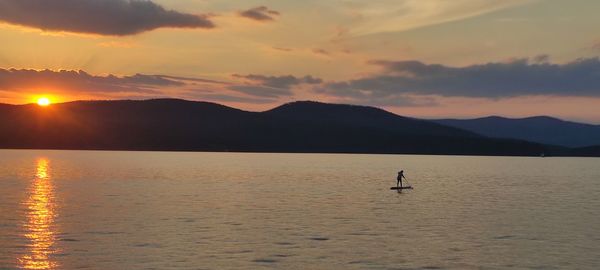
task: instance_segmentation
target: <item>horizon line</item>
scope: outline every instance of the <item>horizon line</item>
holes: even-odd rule
[[[595,126],[600,126],[600,123],[586,122],[579,120],[568,120],[555,116],[542,114],[540,115],[532,115],[516,117],[512,116],[505,116],[500,114],[484,115],[473,117],[449,117],[433,118],[410,116],[402,115],[377,106],[359,104],[326,102],[315,100],[297,100],[288,102],[284,102],[270,109],[259,111],[255,111],[243,109],[240,109],[236,107],[212,101],[202,100],[194,100],[179,98],[164,97],[162,98],[134,99],[83,99],[60,102],[52,103],[51,106],[54,106],[64,104],[82,102],[104,102],[127,101],[142,102],[160,100],[171,100],[200,103],[209,103],[227,107],[230,108],[248,112],[255,112],[257,113],[269,111],[288,104],[304,102],[308,102],[333,105],[342,105],[364,107],[380,109],[398,116],[430,121],[441,120],[473,120],[496,117],[511,120],[519,120],[543,117],[550,118],[562,121]],[[0,105],[15,106],[40,106],[33,102],[18,104],[4,103],[0,102]]]

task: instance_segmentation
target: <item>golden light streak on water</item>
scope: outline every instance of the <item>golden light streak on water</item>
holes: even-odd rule
[[[50,164],[48,160],[43,157],[37,160],[35,177],[29,189],[29,195],[27,199],[24,203],[27,207],[27,222],[23,224],[25,232],[24,235],[29,241],[28,252],[19,258],[19,266],[23,269],[57,269],[58,263],[50,257],[57,251],[54,245],[56,241],[56,233],[54,225],[54,218],[56,217],[54,197],[54,188],[51,177]]]

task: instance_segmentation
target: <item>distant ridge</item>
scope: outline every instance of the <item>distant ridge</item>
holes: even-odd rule
[[[546,116],[542,116],[514,119],[495,116],[481,118],[464,120],[450,119],[434,120],[434,122],[441,124],[471,131],[485,136],[497,138],[508,138],[524,140],[546,144],[550,144],[568,147],[583,147],[596,145],[600,145],[600,125],[593,125],[566,121],[551,117]]]
[[[199,151],[284,152],[363,153],[444,154],[467,155],[507,155],[538,156],[542,153],[549,155],[577,155],[579,150],[512,139],[499,139],[484,137],[473,132],[428,121],[404,117],[373,107],[323,103],[307,101],[289,103],[264,112],[249,112],[214,103],[169,99],[155,99],[142,101],[121,100],[115,101],[80,101],[56,104],[43,108],[33,104],[0,106],[0,148],[73,149]],[[595,148],[585,148],[585,154],[591,156],[598,154]]]
[[[472,132],[450,127],[424,120],[399,116],[379,108],[366,106],[339,104],[333,104],[310,101],[297,101],[282,105],[271,110],[264,112],[266,115],[279,117],[285,119],[314,123],[320,122],[329,125],[333,124],[342,125],[350,125],[355,127],[385,129],[385,130],[402,132],[403,134],[426,135],[424,134],[440,136],[440,135],[462,137],[481,137]]]

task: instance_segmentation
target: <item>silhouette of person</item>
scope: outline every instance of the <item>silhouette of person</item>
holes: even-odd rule
[[[406,179],[406,176],[405,178],[404,174],[402,169],[399,173],[398,171],[397,182],[397,187],[402,188],[402,178]]]

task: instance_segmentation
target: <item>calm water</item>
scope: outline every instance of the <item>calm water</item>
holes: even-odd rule
[[[600,158],[540,158],[368,155],[195,153],[0,150],[0,269],[286,269],[598,269],[600,265]],[[391,190],[398,168],[403,168],[415,190],[398,193]]]

